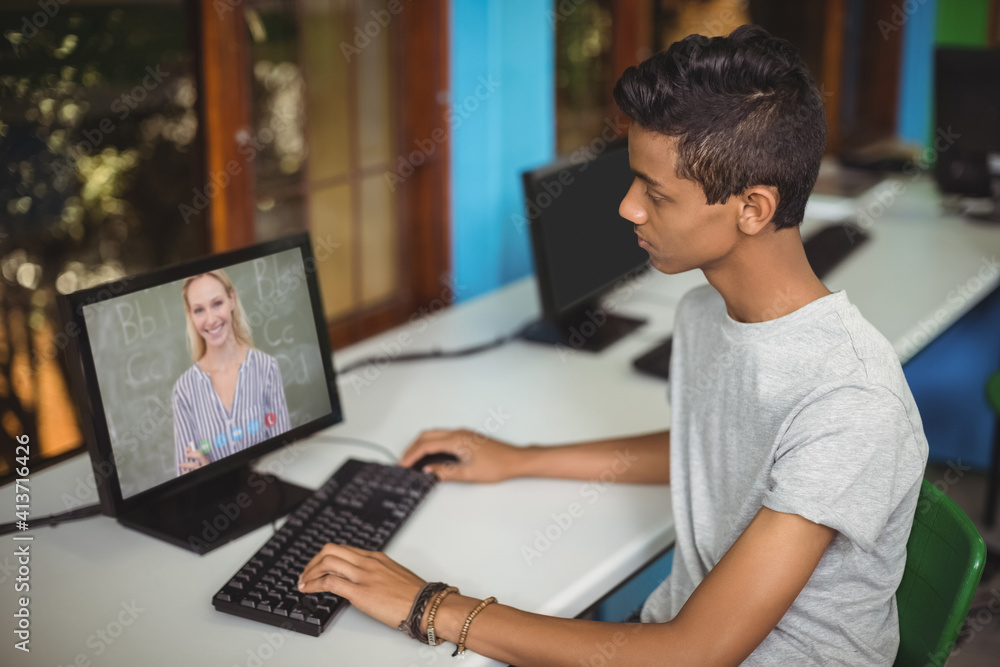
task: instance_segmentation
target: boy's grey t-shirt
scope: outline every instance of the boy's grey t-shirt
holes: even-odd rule
[[[893,348],[840,292],[823,297],[786,316],[761,323],[743,324],[730,318],[719,293],[708,285],[689,292],[678,306],[673,343],[670,398],[672,411],[670,477],[677,538],[672,573],[645,602],[641,617],[646,623],[672,620],[699,583],[728,550],[763,505],[778,512],[797,514],[838,531],[809,581],[780,622],[743,664],[748,665],[892,665],[899,644],[895,593],[904,570],[905,551],[927,455],[927,445],[919,415]]]

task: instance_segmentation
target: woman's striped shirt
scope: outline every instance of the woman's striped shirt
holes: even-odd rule
[[[279,366],[274,358],[252,347],[239,369],[236,388],[231,411],[227,411],[212,384],[210,376],[195,364],[181,375],[173,387],[172,397],[174,417],[175,459],[178,475],[182,472],[179,465],[185,458],[184,451],[188,445],[200,450],[211,463],[289,430],[290,422]]]

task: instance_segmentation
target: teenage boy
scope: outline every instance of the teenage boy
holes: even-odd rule
[[[595,645],[616,645],[615,665],[891,665],[898,647],[896,596],[927,452],[921,421],[892,346],[860,314],[843,292],[830,293],[809,268],[798,230],[825,146],[825,117],[820,96],[794,48],[757,27],[744,26],[725,38],[690,36],[624,74],[615,89],[616,103],[631,120],[628,151],[635,179],[620,208],[657,270],[670,274],[701,268],[710,285],[688,293],[677,308],[671,374],[672,430],[642,436],[554,447],[518,447],[473,436],[469,431],[430,431],[421,435],[400,461],[407,466],[431,451],[458,453],[461,463],[429,467],[443,480],[490,482],[521,476],[591,480],[610,467],[621,449],[640,459],[618,481],[670,484],[677,535],[673,572],[645,602],[641,624],[626,625],[544,617],[435,588],[382,554],[329,544],[304,568],[302,591],[330,591],[348,598],[357,608],[394,627],[406,618],[422,637],[432,608],[435,636],[518,667],[591,664]]]

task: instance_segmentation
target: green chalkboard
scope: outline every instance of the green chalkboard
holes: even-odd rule
[[[108,428],[124,498],[176,477],[171,394],[175,381],[193,364],[186,344],[186,320],[180,280],[83,307]],[[296,248],[225,268],[239,296],[252,330],[254,347],[278,359],[292,428],[331,412],[327,386],[300,249]]]

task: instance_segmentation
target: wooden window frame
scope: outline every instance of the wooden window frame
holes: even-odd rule
[[[408,5],[398,18],[398,37],[391,54],[396,73],[396,148],[402,154],[417,141],[445,137],[437,149],[396,188],[399,229],[399,288],[396,296],[373,306],[359,308],[344,316],[329,320],[328,330],[333,348],[340,348],[406,321],[422,307],[441,297],[450,268],[450,223],[448,201],[449,153],[446,149],[450,135],[443,102],[448,85],[448,23],[447,0],[426,0]],[[207,175],[222,173],[233,159],[243,166],[239,138],[251,136],[251,106],[246,25],[239,4],[230,11],[218,11],[216,0],[200,0],[201,114],[204,123]],[[209,222],[214,253],[254,243],[255,177],[252,169],[244,168],[230,178],[230,183],[209,204]]]

